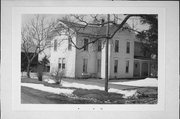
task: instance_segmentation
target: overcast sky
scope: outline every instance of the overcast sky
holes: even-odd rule
[[[139,18],[137,17],[135,18],[130,18],[127,22],[132,28],[133,23],[135,26],[136,30],[143,30],[148,28],[147,25],[141,25],[139,21]],[[67,14],[41,14],[39,15],[44,16],[47,21],[56,21],[58,19],[62,19],[64,17],[70,16]],[[22,16],[22,25],[27,24],[25,23],[31,22],[29,21],[35,17],[35,14],[25,14],[23,15]],[[87,21],[91,21],[93,20],[91,16],[87,14],[85,17],[86,22]],[[106,19],[106,15],[98,15],[100,20],[101,19],[103,18]],[[120,15],[119,13],[118,18],[124,19],[125,16],[121,14]],[[111,19],[113,19],[113,15],[111,15]],[[71,20],[73,20],[72,17]],[[120,20],[119,22],[121,22]]]

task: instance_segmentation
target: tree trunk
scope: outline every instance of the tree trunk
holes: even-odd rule
[[[106,56],[105,67],[106,65],[105,70],[105,92],[108,92],[108,83],[109,77],[108,72],[108,68],[109,62],[108,64],[109,52],[108,54],[109,50],[109,23],[107,25],[107,29],[106,33],[107,37],[106,42]],[[107,17],[109,18],[107,18],[108,22],[109,22],[110,18],[110,17],[109,13]]]
[[[27,77],[30,78],[30,62],[28,62],[27,69]]]

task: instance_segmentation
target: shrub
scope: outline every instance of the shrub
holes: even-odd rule
[[[61,81],[64,75],[64,71],[63,70],[59,71],[61,70],[56,70],[56,71],[51,74],[53,75],[51,75],[56,82],[57,84],[61,84]]]

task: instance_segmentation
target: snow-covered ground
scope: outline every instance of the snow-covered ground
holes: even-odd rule
[[[24,86],[40,90],[56,94],[73,95],[73,93],[74,89],[65,89],[49,87],[45,86],[42,84],[37,84],[25,83],[21,83],[22,86]],[[125,85],[131,86],[148,87],[157,87],[158,85],[158,80],[155,78],[145,78],[147,79],[133,81],[117,82],[109,82],[110,84]],[[104,87],[95,85],[86,84],[80,83],[76,83],[64,81],[61,82],[63,87],[71,87],[85,89],[92,90],[90,89],[104,90]],[[130,97],[138,95],[137,94],[137,90],[122,90],[114,88],[109,88],[108,92],[116,93],[125,95],[122,97],[126,98]],[[45,81],[49,83],[54,83],[54,81],[50,79],[46,79]]]
[[[47,92],[57,94],[72,95],[74,94],[72,94],[74,90],[75,89],[65,89],[55,88],[44,86],[43,84],[39,84],[25,83],[21,83],[21,86],[23,86],[35,89]]]
[[[95,85],[91,85],[87,84],[89,85],[77,83],[71,83],[63,81],[62,82],[62,86],[65,87],[72,87],[76,88],[87,89],[92,90],[90,89],[104,90],[104,87],[102,87]],[[121,94],[125,95],[122,97],[126,98],[136,95],[137,95],[137,90],[121,90],[113,88],[111,88],[107,91],[109,92]]]
[[[158,85],[158,80],[155,78],[147,78],[145,79],[133,81],[121,82],[108,82],[111,84],[115,84],[124,85],[133,86],[148,87],[157,87]]]
[[[21,86],[29,87],[35,89],[51,93],[58,94],[63,94],[69,96],[69,95],[73,95],[73,93],[74,89],[66,89],[56,88],[45,86],[41,84],[24,83],[23,83],[21,83]],[[94,85],[88,85],[77,83],[71,83],[63,81],[62,84],[63,87],[71,87],[85,89],[89,89],[89,90],[91,89],[104,90],[104,87],[102,87]],[[122,97],[126,98],[131,97],[137,95],[137,90],[121,90],[113,88],[111,88],[107,91],[114,93],[123,94],[124,96]]]
[[[30,76],[30,77],[34,79],[38,79],[37,74],[38,73],[32,73],[31,71]],[[22,72],[21,75],[23,77],[27,77],[27,72]]]
[[[45,82],[53,84],[53,83],[57,83],[55,81],[49,78],[43,80],[45,81]]]

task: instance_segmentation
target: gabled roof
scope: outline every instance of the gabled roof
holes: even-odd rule
[[[97,35],[98,33],[101,29],[101,27],[91,26],[88,25],[88,26],[81,24],[67,21],[61,20],[59,21],[60,25],[62,23],[67,26],[67,27],[71,29],[77,33],[86,34]]]
[[[88,26],[81,24],[72,22],[63,20],[59,20],[58,24],[56,28],[58,29],[59,26],[59,28],[63,26],[59,25],[62,24],[71,29],[77,33],[83,34],[96,35],[106,35],[106,31],[107,27],[105,26],[94,26],[86,25]],[[116,30],[117,26],[113,25],[110,25],[110,33],[112,33]],[[125,24],[125,27],[131,27],[127,24]]]

